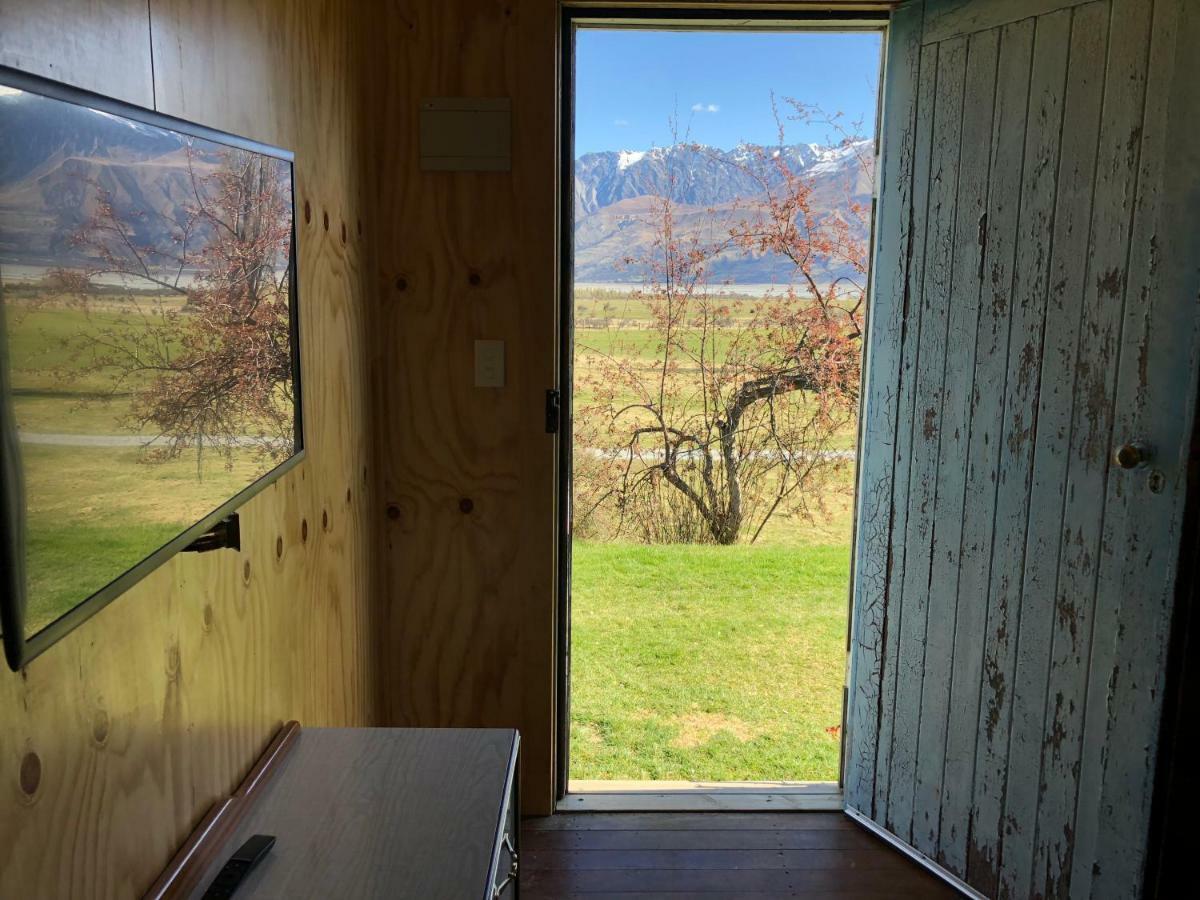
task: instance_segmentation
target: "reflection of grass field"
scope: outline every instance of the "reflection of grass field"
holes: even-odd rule
[[[82,333],[94,333],[107,328],[137,331],[149,328],[147,316],[153,316],[156,310],[179,310],[184,306],[181,299],[138,298],[132,299],[102,295],[89,299],[90,313],[66,303],[65,298],[52,294],[41,294],[36,304],[20,300],[6,300],[10,349],[14,381],[20,387],[49,389],[61,387],[60,372],[74,370],[77,376],[70,379],[70,386],[77,391],[103,391],[110,387],[111,373],[103,371],[85,373],[79,372],[86,357],[78,357],[69,342]]]
[[[250,448],[238,449],[231,469],[221,454],[208,450],[199,466],[192,450],[170,461],[152,461],[141,447],[73,447],[22,444],[27,510],[28,633],[34,632],[117,577],[259,477],[271,465]],[[115,369],[95,367],[89,353],[96,349],[78,337],[114,330],[126,336],[162,324],[161,311],[183,309],[183,298],[99,293],[89,296],[87,312],[50,288],[37,285],[6,286],[5,297],[15,418],[22,433],[131,435],[128,417],[133,392],[146,385],[150,374],[136,374],[117,384]]]
[[[112,434],[131,433],[123,422],[130,409],[131,393],[145,383],[135,377],[123,383],[114,395],[112,370],[86,371],[87,356],[70,343],[81,334],[116,328],[138,332],[148,328],[146,317],[158,309],[180,310],[184,301],[176,298],[126,297],[101,295],[90,299],[91,313],[65,304],[63,297],[50,293],[37,295],[39,301],[34,305],[25,297],[6,300],[14,398],[14,411],[19,428],[24,431],[78,434]]]
[[[122,434],[137,433],[123,426],[124,417],[129,411],[129,396],[107,400],[98,399],[93,395],[80,395],[65,391],[52,392],[17,391],[13,403],[15,416],[21,430],[36,433],[87,434]],[[152,428],[143,428],[140,433],[153,432]]]
[[[26,634],[32,635],[127,570],[180,531],[180,525],[154,525],[131,522],[122,525],[112,521],[106,523],[49,521],[42,522],[30,521],[27,539],[27,558],[30,566],[27,573],[28,599]]]
[[[222,503],[256,477],[259,465],[246,450],[230,472],[214,453],[205,460],[202,480],[198,480],[195,456],[150,465],[140,461],[139,449],[24,446],[21,450],[29,502],[27,524],[28,633],[32,633],[87,597]]]

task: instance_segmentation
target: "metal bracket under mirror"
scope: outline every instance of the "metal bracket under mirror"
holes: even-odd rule
[[[232,549],[240,551],[240,524],[238,514],[234,513],[216,524],[212,529],[198,537],[194,542],[184,548],[183,552],[191,552],[202,553],[220,549]]]

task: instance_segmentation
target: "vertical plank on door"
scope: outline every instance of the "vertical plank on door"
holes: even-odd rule
[[[1143,118],[1129,139],[1138,143],[1139,162],[1114,409],[1113,444],[1152,434],[1158,450],[1147,469],[1124,470],[1110,466],[1086,707],[1077,805],[1071,895],[1120,898],[1137,895],[1141,886],[1155,763],[1154,745],[1173,597],[1174,572],[1160,562],[1178,548],[1192,415],[1191,390],[1195,381],[1195,341],[1200,274],[1196,266],[1159,265],[1160,261],[1186,259],[1194,250],[1199,207],[1196,173],[1200,166],[1200,145],[1193,119],[1200,100],[1200,71],[1195,52],[1200,23],[1195,4],[1155,3]]]
[[[934,113],[925,255],[926,261],[920,307],[921,322],[912,423],[912,467],[910,472],[900,628],[888,811],[888,826],[906,841],[911,837],[922,679],[924,669],[931,553],[935,526],[934,511],[938,479],[938,457],[951,300],[951,274],[967,39],[959,38],[937,45],[937,87]]]
[[[968,41],[951,279],[952,286],[946,343],[945,384],[938,463],[938,487],[936,496],[924,673],[922,685],[913,818],[913,844],[924,853],[935,857],[938,845],[943,767],[947,738],[946,729],[954,648],[955,605],[964,508],[971,391],[957,389],[972,382],[975,338],[979,308],[978,272],[982,261],[981,235],[987,204],[987,187],[991,161],[990,144],[999,33],[992,31],[972,36]]]
[[[1113,0],[1110,31],[1121,39],[1110,41],[1096,173],[1079,346],[1076,368],[1065,509],[1063,519],[1048,693],[1048,705],[1042,761],[1041,792],[1034,849],[1033,891],[1048,897],[1064,896],[1072,869],[1076,802],[1082,750],[1084,703],[1092,645],[1096,590],[1115,388],[1133,198],[1136,190],[1137,143],[1142,120],[1150,20],[1143,0]]]
[[[1012,313],[1012,287],[1020,209],[1020,192],[1024,155],[1024,138],[1035,20],[1029,19],[1001,28],[996,98],[992,138],[994,161],[991,171],[986,229],[978,355],[982,353],[984,362],[976,377],[980,395],[974,427],[983,427],[982,438],[987,446],[988,472],[993,484],[996,523],[991,527],[993,555],[999,516],[1007,499],[1001,489],[999,473],[999,444],[1003,429],[1003,404]],[[995,748],[1006,746],[1005,679],[1007,590],[997,591],[997,566],[991,561],[987,580],[972,581],[966,601],[987,606],[982,673],[983,679],[976,724],[977,745],[967,865],[968,873],[993,871],[998,834],[1000,779]]]
[[[903,212],[908,216],[908,240],[904,247],[908,269],[903,284],[905,319],[897,413],[896,439],[893,457],[893,489],[891,499],[891,533],[888,553],[886,617],[884,621],[876,768],[872,804],[882,817],[887,808],[890,783],[892,738],[897,690],[897,649],[900,635],[902,586],[905,567],[903,536],[906,530],[913,430],[913,411],[916,394],[915,382],[921,333],[920,301],[925,263],[926,231],[925,225],[930,186],[931,144],[938,55],[933,51],[922,51],[920,57],[915,123],[915,144],[911,206]]]
[[[1007,342],[1007,330],[993,303],[983,303],[983,272],[997,251],[997,236],[1003,227],[991,225],[997,214],[992,196],[997,165],[1011,165],[1011,160],[1001,160],[994,147],[998,99],[996,90],[987,110],[988,116],[976,126],[984,130],[990,151],[987,203],[975,222],[981,255],[972,288],[979,308],[973,345],[973,376],[970,387],[959,386],[969,397],[969,426],[965,494],[956,587],[956,610],[943,778],[939,852],[934,855],[955,872],[966,873],[970,815],[972,809],[977,725],[983,652],[983,643],[979,638],[986,624],[986,599],[996,495],[997,454],[1001,412],[994,386],[1003,378],[1001,350]],[[989,39],[995,43],[994,57],[999,66],[1001,29],[990,29],[972,37],[973,42]],[[1012,40],[1008,42],[1005,68],[992,71],[992,83],[998,86],[1000,73],[1013,71]]]
[[[1004,803],[1006,812],[1000,871],[1000,889],[1012,896],[1027,895],[1032,864],[1033,817],[1020,811],[1036,810],[1038,801],[1038,770],[1043,737],[1046,681],[1054,608],[1054,580],[1058,558],[1058,542],[1043,537],[1060,533],[1072,402],[1071,386],[1078,332],[1083,270],[1079,263],[1086,251],[1107,30],[1108,5],[1103,1],[1075,9],[1068,36],[1054,30],[1056,45],[1043,41],[1051,32],[1040,21],[1036,49],[1037,65],[1059,72],[1065,66],[1065,86],[1048,83],[1032,100],[1054,124],[1054,147],[1045,143],[1027,190],[1035,211],[1023,228],[1021,257],[1031,255],[1030,240],[1047,249],[1046,267],[1038,260],[1023,296],[1043,306],[1035,399],[1030,421],[1033,425],[1031,484],[1025,526],[1021,611],[1012,688],[1012,711]],[[1051,193],[1054,205],[1049,221],[1038,198]],[[1050,130],[1049,121],[1042,130],[1044,139]]]
[[[1036,395],[1040,368],[1045,291],[1059,141],[1061,100],[1071,13],[1067,9],[1035,20],[1027,99],[1021,102],[1024,142],[1019,183],[1012,188],[1020,200],[1015,213],[1015,253],[1010,283],[995,286],[995,297],[1004,292],[1009,334],[1001,403],[995,516],[988,595],[989,618],[985,648],[985,665],[988,679],[983,689],[976,776],[976,822],[972,846],[990,848],[992,865],[976,869],[980,884],[994,890],[1003,854],[1003,839],[1009,825],[1002,820],[1009,771],[1008,760],[1013,710],[1013,680],[1022,603],[1021,589],[1029,508]]]
[[[856,553],[853,623],[845,791],[848,806],[873,815],[874,772],[879,733],[880,701],[891,523],[891,506],[897,435],[897,408],[906,322],[905,289],[913,227],[908,213],[913,197],[916,107],[923,5],[910,3],[895,10],[890,25],[885,77],[882,160],[878,176],[880,201],[872,275],[873,303],[869,311],[868,346],[865,356],[864,425],[860,448],[863,458],[858,490],[861,522]]]

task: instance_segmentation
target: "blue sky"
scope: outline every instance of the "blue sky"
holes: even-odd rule
[[[849,120],[864,118],[864,135],[873,132],[881,39],[880,32],[823,33],[819,32],[653,31],[581,28],[577,31],[575,155],[604,150],[641,150],[671,144],[670,115],[678,111],[681,132],[689,130],[688,139],[728,150],[742,140],[766,145],[777,141],[777,130],[771,111],[771,92],[844,113]],[[787,143],[826,142],[831,136],[829,127],[788,122]]]

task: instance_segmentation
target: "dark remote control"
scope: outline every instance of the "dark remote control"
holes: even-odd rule
[[[214,879],[203,896],[203,900],[221,900],[232,897],[242,881],[263,858],[275,843],[275,837],[270,835],[254,835],[247,840],[230,858]]]

